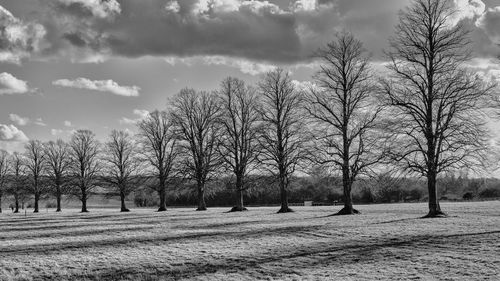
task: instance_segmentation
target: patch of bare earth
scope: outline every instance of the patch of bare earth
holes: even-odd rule
[[[341,207],[297,207],[294,213],[276,214],[276,208],[251,208],[245,213],[225,213],[226,209],[213,208],[206,212],[197,212],[192,209],[171,209],[163,213],[137,209],[125,214],[112,210],[93,210],[85,215],[72,210],[61,213],[19,214],[0,214],[0,280],[257,280],[391,280],[500,280],[500,201],[466,203],[443,203],[442,207],[450,216],[446,218],[420,219],[426,212],[426,204],[401,204],[356,206],[363,214],[351,216],[327,216],[338,211]]]

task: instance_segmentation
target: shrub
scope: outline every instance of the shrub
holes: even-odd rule
[[[55,208],[57,207],[57,203],[52,201],[48,201],[50,202],[46,202],[45,207],[48,208]]]
[[[474,196],[471,192],[466,192],[463,196],[462,198],[465,200],[471,200],[475,197]]]
[[[484,189],[479,193],[479,197],[484,198],[496,198],[500,197],[500,188],[489,187]]]

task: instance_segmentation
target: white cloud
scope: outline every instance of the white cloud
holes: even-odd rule
[[[497,44],[500,44],[500,6],[498,6],[493,8],[489,8],[486,12],[481,15],[476,22],[476,26],[484,30],[491,40]]]
[[[43,120],[42,118],[38,118],[33,122],[35,125],[42,126],[47,126],[47,125]]]
[[[115,0],[109,0],[105,1],[99,0],[58,0],[58,2],[62,4],[67,6],[74,5],[79,5],[92,13],[92,15],[98,18],[108,18],[113,17],[121,13],[121,7],[119,3]]]
[[[133,114],[137,116],[137,118],[130,118],[124,117],[119,120],[120,123],[123,124],[130,125],[134,125],[136,124],[143,119],[148,116],[149,112],[150,111],[139,109],[134,109],[133,112]]]
[[[483,14],[485,10],[485,5],[482,0],[454,0],[456,12],[450,21],[451,25],[456,25],[460,20],[465,19],[473,19]]]
[[[165,10],[169,11],[167,12],[178,13],[180,11],[180,7],[179,3],[176,0],[172,0],[168,2],[167,3],[165,6]]]
[[[4,72],[0,74],[0,95],[5,94],[20,94],[25,93],[29,91],[29,88],[26,81],[21,80],[8,73]]]
[[[72,123],[70,121],[66,120],[62,123],[64,123],[64,126],[68,127],[72,127]]]
[[[257,75],[268,72],[274,69],[276,67],[272,64],[252,61],[247,59],[216,55],[211,56],[196,56],[185,58],[169,57],[165,57],[164,60],[167,63],[173,66],[179,63],[189,66],[199,63],[207,65],[221,65],[238,69],[240,71],[243,73],[253,75]]]
[[[51,83],[54,85],[72,88],[92,90],[96,91],[107,92],[117,95],[126,96],[132,96],[134,97],[139,96],[139,92],[140,88],[137,86],[122,86],[118,85],[115,81],[111,80],[88,80],[90,79],[80,77],[74,80],[62,79],[56,80]]]
[[[29,140],[28,138],[23,131],[19,130],[16,126],[12,125],[8,125],[0,124],[0,141],[13,142],[25,142]]]
[[[318,6],[317,0],[296,0],[291,6],[291,10],[296,11],[294,12],[305,11],[312,11],[317,9],[317,4]]]
[[[63,130],[59,129],[51,129],[51,131],[50,131],[52,136],[55,136],[59,135],[63,133]]]
[[[22,59],[30,56],[32,52],[39,51],[42,39],[45,37],[46,31],[42,25],[34,23],[26,23],[13,16],[12,13],[0,5],[0,36],[1,40],[0,57],[0,62],[7,62],[19,64]]]
[[[10,115],[9,113],[9,119],[17,125],[20,126],[26,126],[30,121],[30,119],[26,117],[22,117],[16,114],[11,113]]]

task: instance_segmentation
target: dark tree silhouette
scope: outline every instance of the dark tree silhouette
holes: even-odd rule
[[[61,202],[62,196],[66,191],[69,181],[69,175],[71,162],[70,155],[70,149],[67,143],[60,139],[56,141],[50,141],[44,144],[44,153],[46,158],[47,166],[47,175],[51,183],[52,188],[52,192],[56,198],[56,212],[61,212]]]
[[[10,160],[9,158],[10,156],[7,151],[4,150],[0,150],[0,213],[2,212],[2,208],[1,208],[3,196],[7,189],[7,186],[9,182],[10,164]]]
[[[11,156],[11,163],[12,175],[13,177],[8,189],[8,193],[12,195],[14,199],[14,213],[19,213],[19,206],[20,201],[25,199],[25,192],[24,188],[25,184],[25,177],[26,171],[25,167],[23,163],[23,156],[17,152],[14,152]]]
[[[69,144],[70,148],[71,162],[71,172],[77,189],[72,193],[77,196],[82,203],[81,212],[88,212],[87,205],[87,201],[93,189],[97,186],[98,176],[102,166],[100,163],[100,145],[96,138],[94,133],[89,130],[77,130],[73,135]]]
[[[258,135],[260,127],[258,101],[255,89],[245,85],[244,81],[231,77],[229,77],[222,81],[219,95],[222,107],[221,123],[222,125],[220,152],[222,159],[231,172],[233,172],[235,177],[235,190],[236,206],[230,211],[241,211],[245,210],[243,199],[243,193],[246,187],[247,175],[255,162],[258,151]]]
[[[451,1],[415,0],[410,7],[400,13],[399,23],[396,27],[396,34],[391,40],[391,46],[387,54],[390,60],[388,67],[390,77],[383,82],[386,101],[389,106],[393,121],[389,128],[394,133],[392,141],[396,144],[391,152],[392,159],[402,164],[406,170],[418,173],[426,177],[429,196],[429,211],[426,217],[444,216],[438,201],[436,179],[440,173],[449,169],[458,169],[465,166],[471,167],[482,164],[487,146],[484,124],[484,109],[490,97],[491,87],[484,84],[478,76],[471,75],[462,65],[470,58],[470,46],[469,32],[462,24],[452,25],[452,19],[454,12]]]
[[[141,148],[141,152],[147,162],[153,167],[155,177],[158,178],[158,185],[154,185],[154,189],[158,192],[160,198],[158,211],[166,211],[166,187],[169,180],[173,174],[174,165],[178,159],[178,149],[177,140],[174,131],[173,125],[168,115],[165,111],[153,111],[146,118],[138,123]]]
[[[313,121],[315,139],[314,160],[322,164],[332,164],[336,169],[340,169],[342,175],[344,208],[337,213],[339,215],[360,213],[353,208],[351,190],[354,182],[359,174],[365,172],[372,166],[378,163],[383,155],[378,147],[380,142],[379,134],[380,128],[377,128],[377,116],[380,111],[375,105],[374,98],[376,93],[368,64],[369,60],[361,42],[348,32],[338,33],[336,39],[316,53],[321,62],[320,69],[315,77],[317,87],[312,87],[309,92],[306,108]]]
[[[28,188],[30,192],[34,197],[34,211],[35,213],[39,212],[39,201],[41,197],[46,191],[46,185],[42,184],[42,173],[45,171],[46,159],[44,154],[43,145],[40,141],[36,140],[30,140],[25,146],[25,158],[24,156],[25,163],[24,163],[27,169],[29,179]]]
[[[221,108],[216,95],[206,92],[196,92],[195,90],[185,88],[172,100],[171,116],[177,132],[184,157],[184,164],[185,172],[190,178],[195,180],[198,194],[198,211],[206,210],[205,195],[204,197],[206,184],[210,178],[221,166],[222,162],[220,156],[217,152],[221,137],[220,119],[221,115]]]
[[[104,181],[111,185],[119,193],[121,204],[121,212],[127,212],[130,210],[126,208],[125,201],[126,197],[135,189],[138,183],[140,163],[137,152],[138,152],[136,144],[133,138],[126,131],[121,131],[113,130],[110,135],[108,141],[105,145],[105,154],[104,158],[106,162],[105,173],[103,177]]]
[[[261,117],[264,124],[264,128],[259,139],[261,151],[259,155],[259,161],[263,168],[275,176],[278,182],[280,193],[281,208],[277,213],[284,213],[293,211],[288,207],[288,190],[291,177],[301,161],[306,156],[304,145],[305,142],[303,133],[304,125],[302,121],[304,117],[301,104],[303,100],[300,93],[296,91],[288,73],[279,68],[266,74],[259,84],[260,92],[262,100]]]

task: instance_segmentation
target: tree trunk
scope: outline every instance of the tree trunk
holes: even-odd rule
[[[204,197],[204,189],[205,185],[203,181],[198,181],[198,206],[196,210],[197,211],[203,211],[207,210],[207,209]]]
[[[121,212],[129,212],[130,210],[126,208],[125,201],[125,195],[123,191],[120,192],[121,206]]]
[[[243,192],[243,181],[241,176],[237,176],[236,183],[235,198],[236,202],[236,206],[234,206],[231,210],[231,212],[245,211],[248,210],[244,207]]]
[[[166,205],[166,194],[165,185],[163,184],[162,183],[158,192],[160,198],[158,212],[162,212],[167,210]]]
[[[437,190],[437,185],[436,187],[437,179],[436,181],[437,176],[435,172],[431,171],[427,173],[428,194],[429,202],[428,201],[429,209],[429,213],[423,218],[442,217],[446,216],[446,214],[445,213],[441,211],[438,199]]]
[[[82,196],[81,200],[82,202],[82,207],[81,212],[88,212],[87,205],[87,195],[86,191],[84,187],[81,188]]]
[[[352,192],[352,181],[349,175],[349,168],[347,167],[343,167],[343,196],[344,206],[340,211],[335,214],[338,215],[346,215],[357,214],[361,213],[357,210],[353,208],[352,197],[351,190]]]
[[[281,207],[278,213],[284,213],[293,212],[293,210],[289,208],[288,204],[288,200],[287,187],[286,180],[285,178],[281,176],[280,179],[280,195]]]
[[[60,185],[57,185],[56,190],[56,201],[57,207],[56,212],[61,212],[61,189]]]
[[[1,209],[2,203],[2,194],[0,194],[0,213],[2,213],[2,207]]]
[[[19,213],[19,200],[18,195],[15,195],[15,208],[14,213]]]
[[[39,192],[35,192],[34,201],[34,213],[38,213],[39,211],[39,199],[40,195]]]

